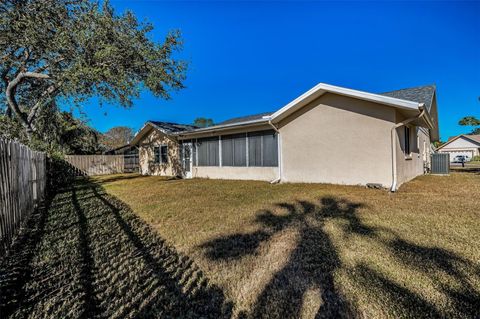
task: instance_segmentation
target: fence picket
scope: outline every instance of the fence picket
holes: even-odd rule
[[[125,172],[124,155],[66,155],[65,160],[70,164],[85,174],[90,176],[93,175],[100,175],[121,173]]]
[[[27,147],[17,142],[0,138],[0,257],[4,255],[11,243],[13,238],[26,218],[40,203],[44,199],[46,186],[46,158],[45,153],[34,151]]]

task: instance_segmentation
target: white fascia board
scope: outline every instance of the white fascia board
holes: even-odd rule
[[[378,103],[406,110],[414,110],[418,111],[421,105],[419,103],[371,93],[335,86],[323,83],[320,83],[289,103],[270,116],[272,121],[278,121],[284,118],[310,102],[316,98],[327,92],[364,100]]]
[[[146,131],[148,126],[152,126],[153,125],[149,122],[146,122],[140,130],[135,133],[134,137],[129,144],[132,146],[137,144],[141,138],[142,138]]]
[[[130,145],[136,145],[140,140],[147,132],[148,127],[150,127],[166,135],[170,135],[168,133],[153,123],[149,121],[144,124],[144,125],[135,135],[134,137],[130,143]]]
[[[226,129],[239,127],[260,124],[267,123],[270,118],[269,116],[259,119],[241,122],[222,125],[218,125],[205,128],[197,129],[190,131],[184,131],[172,134],[175,135],[186,135],[184,136],[202,133],[212,132],[224,130]]]

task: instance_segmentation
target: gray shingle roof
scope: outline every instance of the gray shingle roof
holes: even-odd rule
[[[433,85],[428,85],[409,88],[387,92],[381,93],[379,94],[382,95],[420,103],[424,103],[428,111],[430,111],[432,105],[433,99],[434,94],[437,86]]]
[[[480,144],[480,135],[463,135],[466,137]]]
[[[197,128],[199,128],[195,126],[186,124],[181,124],[169,122],[153,121],[148,121],[167,133],[175,133],[187,131],[191,131]]]
[[[255,120],[262,119],[262,117],[267,116],[269,116],[275,112],[266,112],[262,113],[234,118],[226,120],[217,124],[218,125],[222,125],[238,123]]]

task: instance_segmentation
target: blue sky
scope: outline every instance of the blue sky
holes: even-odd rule
[[[115,105],[104,105],[101,109],[94,99],[82,108],[92,126],[101,131],[120,125],[129,126],[137,130],[149,119],[188,123],[200,116],[213,118],[217,122],[233,117],[276,110],[316,84],[322,82],[372,92],[380,92],[433,83],[437,85],[441,138],[467,132],[469,128],[457,126],[458,119],[466,115],[480,116],[480,21],[480,2],[249,2],[175,2],[118,0],[111,3],[120,12],[130,8],[141,20],[146,19],[154,24],[153,39],[161,41],[169,29],[180,29],[185,43],[183,51],[177,55],[190,63],[184,89],[174,94],[170,101],[158,100],[145,91],[128,111]]]

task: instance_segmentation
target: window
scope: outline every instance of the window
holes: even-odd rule
[[[160,147],[154,147],[154,163],[158,164],[159,162],[160,164]]]
[[[238,134],[236,135],[227,135],[221,137],[222,149],[222,166],[246,166],[246,134]]]
[[[197,139],[196,152],[198,159],[197,166],[219,166],[219,137],[215,137],[211,138],[207,138]]]
[[[272,130],[268,131],[254,132],[248,134],[249,156],[249,166],[266,166],[273,167],[278,166],[278,147],[277,134]]]
[[[168,146],[164,145],[160,147],[160,151],[161,161],[163,163],[168,163]]]
[[[159,164],[168,163],[168,146],[166,145],[161,145],[163,146],[155,147],[154,148],[154,163]]]
[[[406,156],[409,156],[411,152],[410,137],[411,136],[410,127],[406,126],[404,128],[404,151]]]

